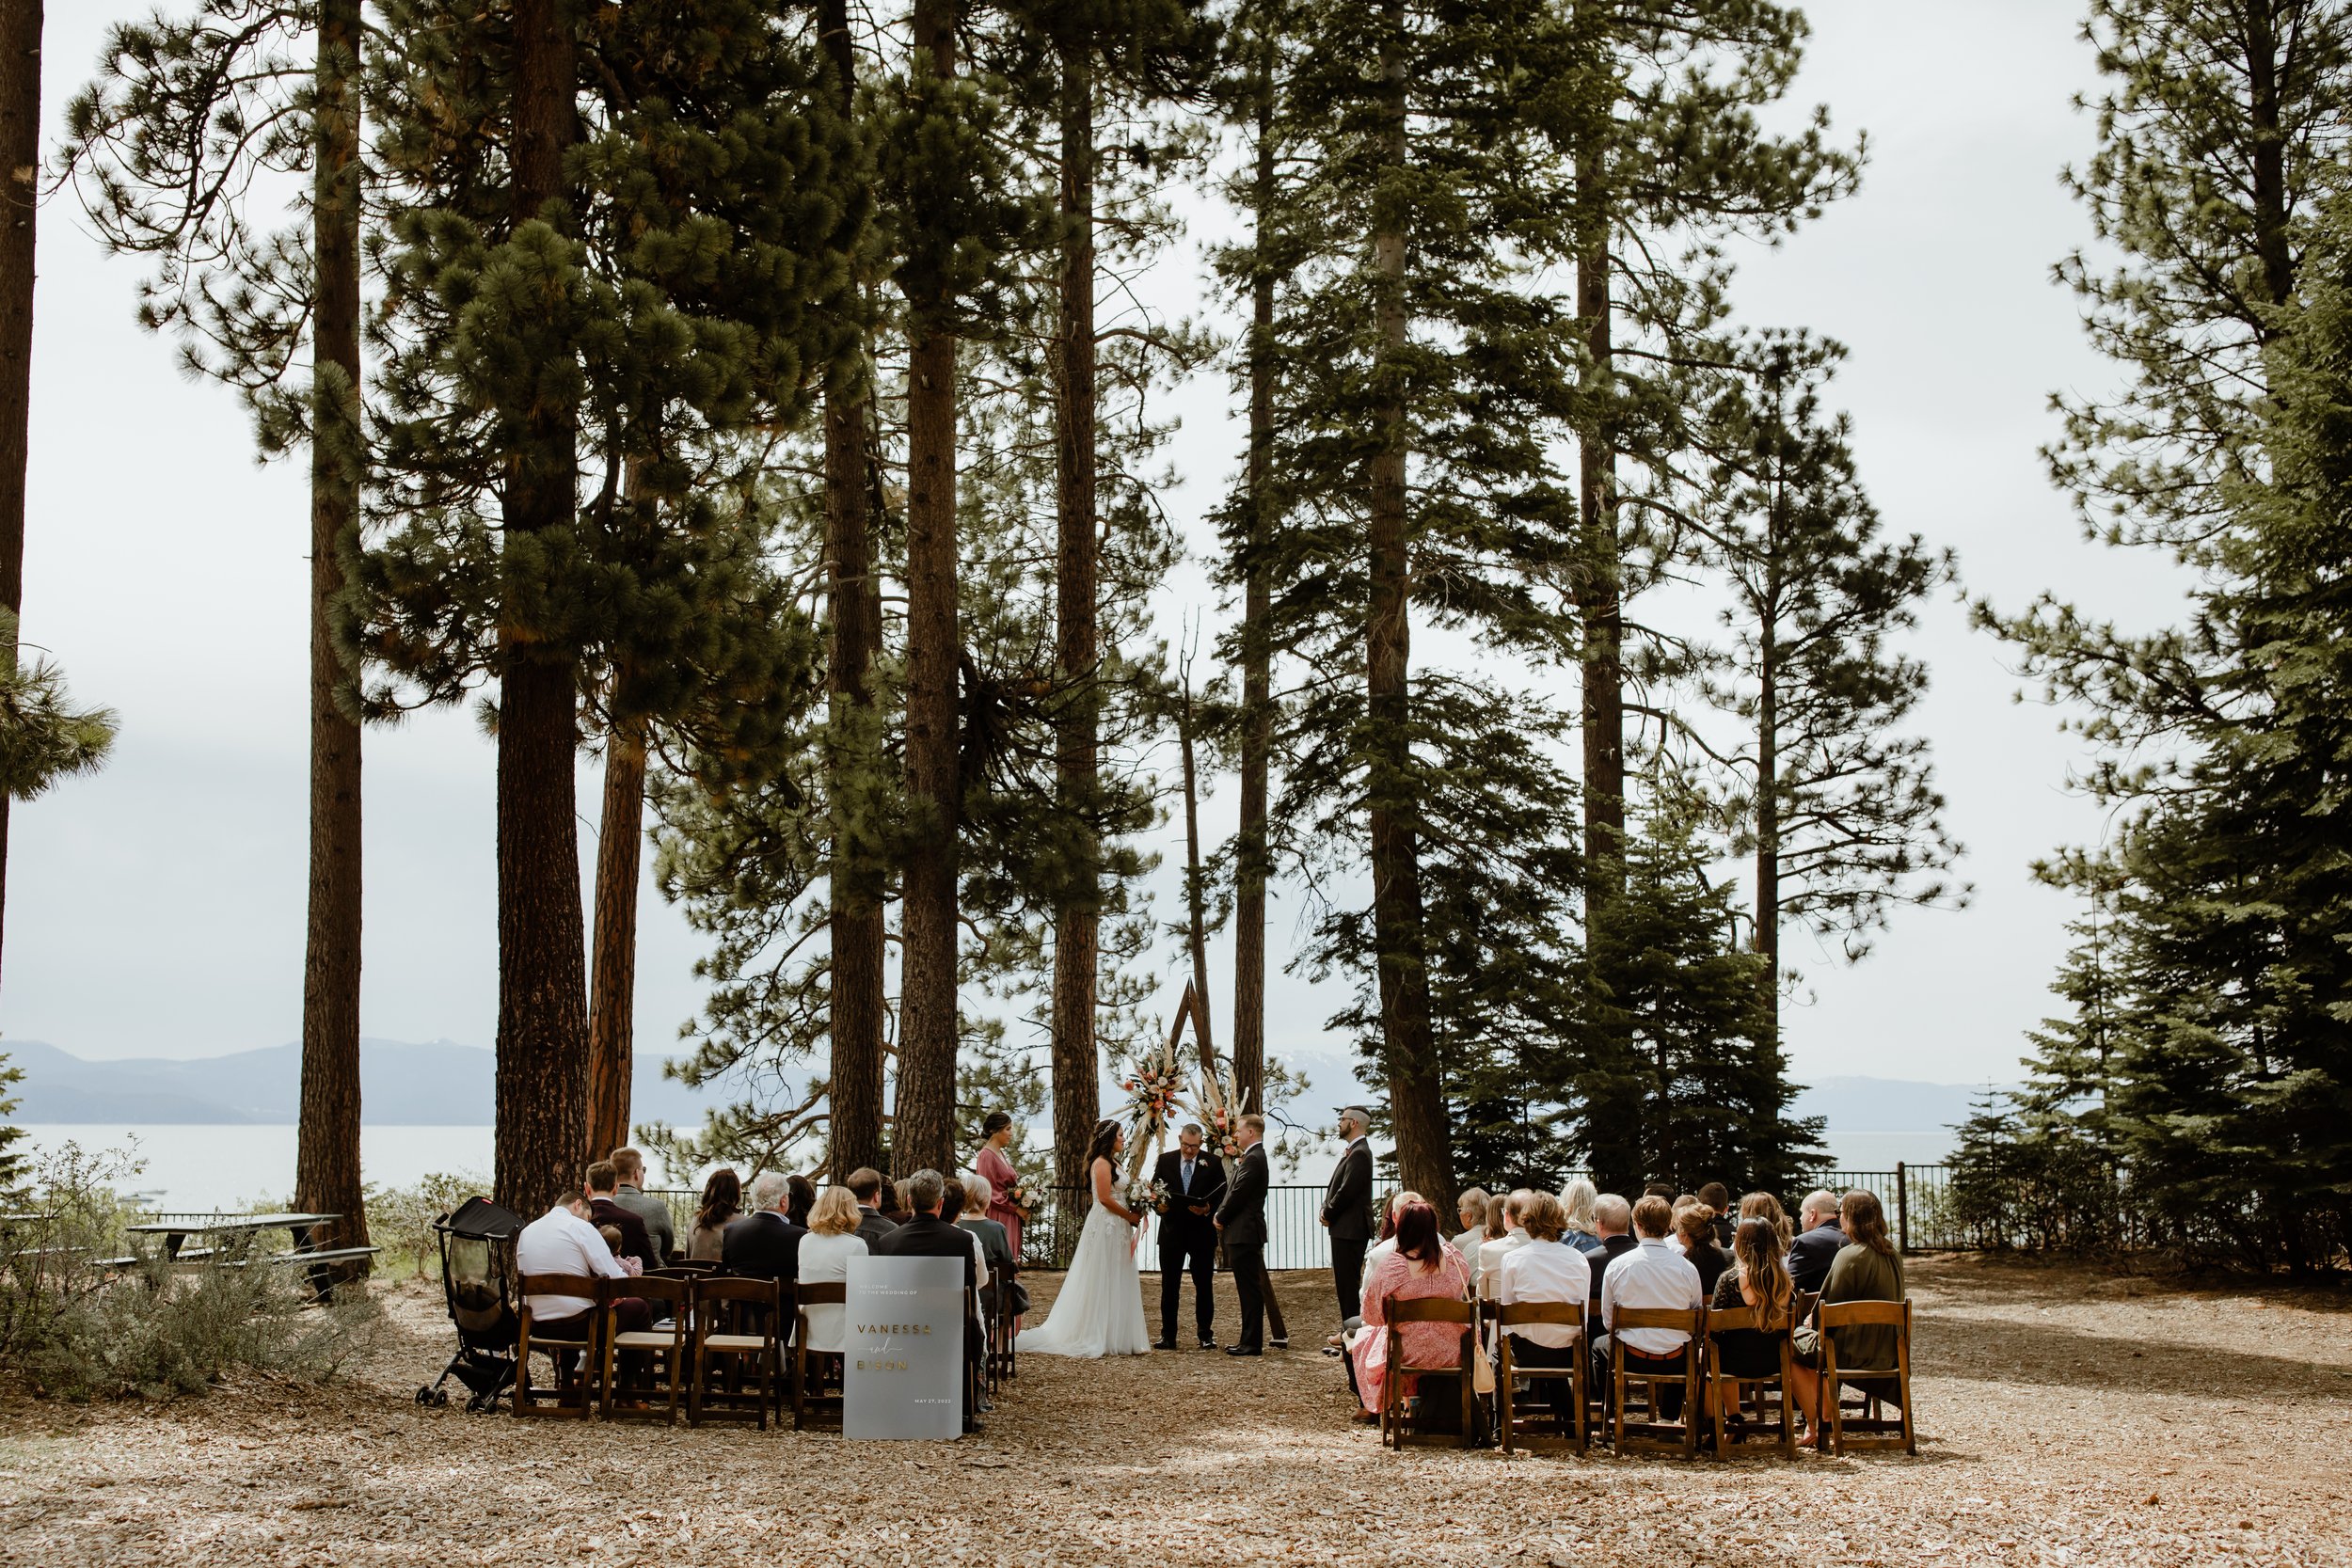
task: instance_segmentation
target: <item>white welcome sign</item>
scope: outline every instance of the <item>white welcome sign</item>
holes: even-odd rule
[[[964,1259],[953,1258],[852,1257],[847,1264],[844,1414],[844,1437],[882,1439],[955,1438],[961,1435],[964,1352]]]

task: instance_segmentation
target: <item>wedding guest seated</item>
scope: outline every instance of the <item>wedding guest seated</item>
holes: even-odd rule
[[[1490,1196],[1484,1188],[1472,1186],[1463,1192],[1457,1201],[1460,1230],[1452,1241],[1455,1249],[1466,1260],[1474,1258],[1486,1240],[1486,1207]]]
[[[1376,1420],[1388,1368],[1386,1325],[1392,1302],[1433,1297],[1459,1300],[1467,1296],[1470,1282],[1462,1259],[1441,1240],[1437,1213],[1426,1202],[1413,1196],[1395,1213],[1391,1251],[1368,1270],[1364,1294],[1363,1331],[1357,1336],[1352,1351],[1353,1380],[1363,1408],[1358,1419]],[[1406,1360],[1430,1364],[1453,1360],[1463,1330],[1454,1323],[1406,1323],[1401,1334]]]
[[[1777,1196],[1770,1193],[1756,1192],[1742,1196],[1740,1206],[1740,1220],[1762,1219],[1769,1223],[1779,1239],[1781,1248],[1785,1256],[1793,1238],[1793,1227]]]
[[[962,1228],[961,1221],[966,1199],[966,1191],[961,1180],[954,1176],[946,1176],[944,1180],[941,1217],[956,1227]],[[983,1242],[977,1234],[966,1231],[970,1237],[976,1263],[979,1290],[985,1293],[991,1283],[989,1262]]]
[[[723,1237],[725,1229],[740,1217],[742,1199],[739,1176],[732,1167],[723,1167],[713,1172],[706,1181],[689,1234],[687,1256],[691,1259],[716,1262],[723,1260]]]
[[[618,1227],[611,1225],[597,1227],[598,1233],[628,1276],[637,1277],[643,1275],[643,1264],[636,1259],[623,1255],[623,1236]]]
[[[628,1277],[627,1272],[589,1218],[591,1202],[583,1193],[563,1197],[544,1215],[525,1226],[516,1239],[517,1275],[550,1275],[614,1278]],[[533,1333],[549,1339],[585,1339],[595,1304],[590,1298],[532,1293],[527,1300],[533,1318]],[[644,1331],[651,1326],[651,1310],[644,1299],[627,1296],[614,1306],[618,1326],[622,1332]]]
[[[1590,1180],[1578,1176],[1567,1182],[1558,1196],[1564,1212],[1564,1240],[1591,1259],[1605,1256],[1604,1244],[1597,1230],[1595,1209],[1598,1195]]]
[[[1619,1258],[1634,1250],[1637,1244],[1630,1232],[1632,1206],[1620,1195],[1605,1194],[1596,1197],[1594,1207],[1595,1233],[1600,1244],[1599,1251],[1589,1256],[1592,1271],[1591,1317],[1597,1317],[1601,1301],[1601,1290],[1607,1268]]]
[[[1845,1195],[1839,1209],[1839,1227],[1847,1243],[1836,1253],[1820,1293],[1820,1305],[1862,1301],[1899,1302],[1905,1299],[1900,1258],[1886,1229],[1883,1209],[1874,1193],[1858,1189]],[[1811,1325],[1799,1326],[1794,1335],[1796,1402],[1813,1425],[1807,1446],[1820,1448],[1827,1416],[1827,1401],[1836,1397],[1836,1391],[1823,1387],[1820,1333]],[[1855,1326],[1834,1330],[1840,1380],[1851,1371],[1893,1370],[1897,1365],[1900,1330],[1891,1326]]]
[[[861,1210],[849,1189],[834,1185],[821,1191],[811,1212],[809,1231],[801,1241],[797,1257],[798,1279],[803,1284],[846,1282],[849,1259],[868,1256],[868,1244],[858,1233]],[[808,1350],[838,1354],[848,1347],[844,1305],[823,1304],[805,1307],[809,1326]]]
[[[1790,1244],[1787,1264],[1796,1289],[1801,1292],[1820,1292],[1837,1253],[1848,1243],[1839,1223],[1839,1198],[1827,1190],[1816,1190],[1805,1196],[1800,1207],[1799,1232]]]
[[[957,1225],[980,1239],[987,1279],[979,1291],[984,1310],[994,1313],[998,1292],[1011,1287],[1016,1264],[1010,1246],[1009,1236],[1003,1224],[988,1216],[995,1196],[992,1184],[977,1173],[962,1177],[963,1196]],[[1016,1311],[1024,1305],[1016,1299]]]
[[[1537,1195],[1526,1188],[1518,1188],[1510,1193],[1503,1205],[1504,1235],[1483,1243],[1478,1259],[1476,1281],[1479,1295],[1484,1299],[1493,1296],[1502,1261],[1512,1252],[1525,1245],[1530,1238],[1524,1223],[1526,1212]]]
[[[1724,1311],[1746,1307],[1754,1312],[1754,1328],[1730,1330],[1716,1337],[1716,1350],[1723,1371],[1733,1378],[1772,1377],[1780,1370],[1780,1342],[1789,1335],[1793,1288],[1787,1271],[1783,1244],[1771,1220],[1759,1216],[1741,1219],[1734,1232],[1734,1264],[1722,1275],[1711,1295],[1710,1307]],[[1735,1389],[1719,1390],[1719,1414],[1736,1423],[1740,1417]]]
[[[755,1177],[751,1188],[751,1202],[755,1212],[726,1230],[723,1243],[723,1263],[729,1274],[788,1282],[797,1278],[798,1256],[806,1231],[790,1221],[786,1212],[788,1201],[788,1184],[784,1175],[768,1171]]]
[[[881,1199],[885,1187],[884,1178],[873,1167],[860,1167],[850,1174],[845,1184],[861,1209],[858,1231],[870,1246],[898,1227],[881,1212]]]
[[[1401,1213],[1411,1203],[1426,1203],[1420,1194],[1407,1190],[1400,1190],[1390,1197],[1383,1211],[1383,1217],[1378,1236],[1367,1253],[1364,1265],[1366,1285],[1363,1291],[1368,1297],[1370,1277],[1377,1263],[1396,1250],[1396,1231]],[[1474,1267],[1474,1263],[1465,1264],[1466,1275]]]
[[[1519,1215],[1526,1241],[1502,1258],[1495,1295],[1497,1304],[1555,1303],[1583,1307],[1589,1302],[1592,1272],[1587,1256],[1563,1241],[1565,1214],[1558,1200],[1549,1194],[1534,1193]],[[1564,1324],[1534,1323],[1514,1326],[1508,1334],[1514,1365],[1525,1367],[1566,1367],[1578,1352],[1579,1329]],[[1534,1396],[1561,1414],[1565,1430],[1573,1424],[1566,1407],[1572,1386],[1565,1380],[1538,1380]]]
[[[1731,1265],[1731,1258],[1716,1241],[1718,1213],[1712,1207],[1700,1200],[1676,1213],[1675,1221],[1683,1257],[1697,1269],[1703,1291],[1711,1299],[1718,1280]]]
[[[795,1225],[806,1228],[818,1196],[818,1187],[811,1179],[799,1173],[789,1173],[787,1178],[788,1191],[787,1196],[787,1215]]]
[[[589,1165],[586,1175],[590,1222],[598,1227],[611,1225],[619,1228],[623,1237],[623,1255],[637,1259],[643,1269],[660,1266],[643,1220],[616,1201],[620,1179],[616,1165],[612,1161],[597,1161]]]
[[[1710,1180],[1700,1187],[1696,1194],[1697,1200],[1714,1212],[1715,1240],[1717,1245],[1728,1251],[1733,1245],[1735,1227],[1731,1213],[1731,1200],[1727,1187],[1720,1181]]]
[[[882,1215],[895,1225],[903,1227],[914,1217],[915,1212],[908,1203],[897,1183],[887,1177],[882,1177],[878,1199],[878,1207]]]
[[[1666,1237],[1674,1216],[1670,1202],[1653,1193],[1633,1206],[1632,1222],[1638,1244],[1611,1262],[1604,1271],[1600,1312],[1606,1334],[1595,1342],[1603,1376],[1608,1375],[1605,1358],[1614,1338],[1614,1320],[1619,1307],[1693,1310],[1706,1302],[1695,1266],[1674,1251]],[[1629,1371],[1673,1376],[1680,1371],[1690,1334],[1674,1328],[1628,1328],[1623,1335],[1624,1358]],[[1660,1415],[1670,1421],[1680,1413],[1681,1399],[1678,1385],[1661,1387]]]
[[[940,1216],[946,1180],[939,1172],[926,1169],[909,1176],[904,1185],[904,1196],[914,1206],[907,1224],[893,1230],[869,1248],[876,1257],[957,1257],[964,1261],[964,1283],[967,1288],[977,1287],[978,1266],[970,1236]],[[964,1380],[963,1431],[975,1434],[983,1430],[969,1402],[974,1381],[969,1375]],[[978,1361],[983,1344],[973,1323],[963,1337],[966,1361]]]
[[[610,1156],[619,1180],[613,1202],[639,1217],[644,1227],[656,1262],[645,1266],[662,1266],[678,1254],[672,1213],[667,1203],[644,1192],[644,1164],[643,1153],[631,1147],[615,1149]]]

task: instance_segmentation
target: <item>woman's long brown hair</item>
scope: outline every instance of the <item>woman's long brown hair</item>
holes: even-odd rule
[[[1741,1221],[1735,1231],[1734,1253],[1745,1289],[1756,1295],[1756,1328],[1768,1333],[1787,1326],[1792,1307],[1793,1285],[1775,1228],[1770,1220],[1759,1216]]]
[[[1841,1215],[1851,1241],[1867,1246],[1882,1256],[1892,1256],[1895,1248],[1886,1229],[1883,1208],[1877,1196],[1867,1190],[1857,1189],[1846,1194],[1841,1206]]]

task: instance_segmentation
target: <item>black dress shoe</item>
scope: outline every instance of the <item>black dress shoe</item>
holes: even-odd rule
[[[1268,1340],[1271,1348],[1279,1350],[1288,1348],[1288,1342],[1286,1338],[1277,1337]]]
[[[1179,1348],[1177,1343],[1173,1340],[1159,1340],[1153,1342],[1152,1349],[1163,1351],[1172,1351]]]
[[[1228,1349],[1226,1353],[1230,1357],[1261,1356],[1263,1353],[1258,1347],[1250,1346],[1237,1345]]]
[[[1205,1350],[1214,1350],[1219,1347],[1213,1338],[1203,1337],[1199,1339],[1199,1348]],[[1171,1344],[1168,1348],[1175,1348]]]

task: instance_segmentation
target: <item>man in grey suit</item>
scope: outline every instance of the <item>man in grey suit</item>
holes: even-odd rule
[[[899,1228],[898,1225],[881,1213],[879,1208],[882,1179],[880,1172],[870,1167],[860,1167],[850,1174],[845,1182],[861,1210],[857,1233],[867,1243],[870,1254],[881,1241]]]
[[[1371,1118],[1365,1108],[1353,1106],[1339,1111],[1339,1132],[1348,1144],[1330,1180],[1319,1218],[1329,1233],[1334,1282],[1343,1323],[1361,1311],[1363,1257],[1378,1224],[1374,1199],[1374,1161],[1367,1137]]]
[[[1242,1320],[1241,1339],[1226,1353],[1233,1356],[1263,1355],[1264,1303],[1262,1291],[1263,1259],[1267,1234],[1263,1208],[1271,1180],[1263,1144],[1264,1117],[1253,1113],[1240,1117],[1239,1128],[1245,1147],[1231,1176],[1227,1192],[1214,1217],[1238,1296]]]

